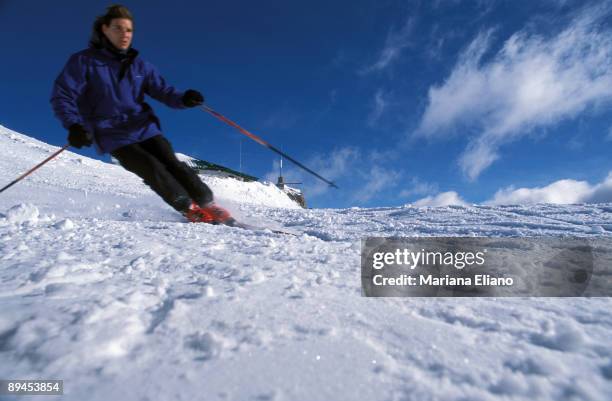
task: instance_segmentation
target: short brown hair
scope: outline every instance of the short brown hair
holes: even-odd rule
[[[96,47],[102,47],[102,42],[101,40],[102,36],[102,25],[110,25],[111,21],[118,18],[128,19],[134,23],[133,17],[131,13],[128,8],[124,6],[119,4],[109,6],[106,10],[106,13],[97,17],[93,25],[91,38],[90,43]]]

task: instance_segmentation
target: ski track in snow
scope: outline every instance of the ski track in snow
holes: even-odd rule
[[[362,298],[360,287],[360,240],[367,236],[612,236],[612,204],[557,206],[538,206],[341,209],[304,210],[295,208],[272,186],[206,178],[217,195],[237,215],[253,225],[271,220],[300,233],[294,236],[220,226],[188,224],[147,189],[137,178],[117,167],[67,152],[0,196],[0,379],[64,379],[65,396],[44,399],[71,400],[462,400],[612,400],[612,303],[611,299],[493,298]],[[0,126],[1,169],[7,182],[43,159],[55,148]],[[0,398],[24,400],[37,397]]]

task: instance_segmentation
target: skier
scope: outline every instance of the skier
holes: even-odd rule
[[[133,36],[133,18],[126,6],[114,5],[107,8],[106,13],[95,20],[88,48],[72,55],[55,81],[50,101],[56,116],[69,132],[68,143],[77,148],[91,146],[94,142],[100,154],[109,153],[119,161],[122,167],[136,174],[169,205],[181,213],[191,222],[198,222],[230,224],[234,221],[229,212],[214,203],[212,191],[189,166],[177,159],[170,143],[162,134],[160,122],[144,98],[145,94],[173,108],[181,109],[199,106],[205,102],[201,92],[191,89],[182,92],[167,84],[155,67],[138,56],[138,51],[131,47]]]

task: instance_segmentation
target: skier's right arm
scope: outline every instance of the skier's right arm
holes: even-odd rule
[[[60,120],[64,128],[68,129],[75,124],[83,125],[83,120],[79,112],[77,101],[84,91],[87,81],[87,68],[83,55],[75,54],[68,61],[62,71],[55,80],[50,99],[55,116]]]

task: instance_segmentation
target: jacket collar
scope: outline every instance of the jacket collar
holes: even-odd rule
[[[138,50],[131,47],[126,51],[122,51],[118,49],[103,35],[95,40],[91,40],[88,47],[96,49],[100,51],[109,57],[119,61],[129,60],[129,62],[133,61],[139,54]]]

